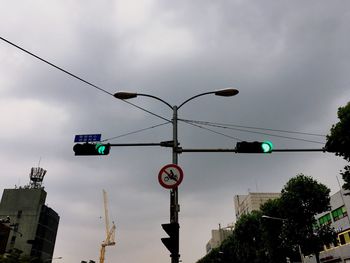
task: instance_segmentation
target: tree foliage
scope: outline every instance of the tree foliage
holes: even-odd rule
[[[276,263],[285,262],[287,255],[290,259],[292,257],[292,253],[284,241],[284,236],[283,231],[284,221],[281,209],[281,198],[270,200],[263,204],[260,209],[263,216],[267,216],[275,219],[266,218],[262,217],[262,229],[261,229],[263,237],[265,248],[266,246],[267,255],[270,263]]]
[[[350,102],[345,106],[339,108],[337,114],[339,122],[332,126],[330,133],[327,137],[326,149],[331,152],[335,152],[337,155],[342,156],[345,160],[350,161]]]
[[[327,137],[326,150],[330,152],[334,152],[336,155],[341,156],[347,161],[350,162],[350,102],[345,106],[339,108],[337,114],[339,121],[330,129],[330,133]],[[350,190],[350,167],[348,164],[341,173],[342,177],[345,182],[344,187],[345,189]]]
[[[289,180],[282,191],[280,204],[283,217],[287,219],[284,232],[288,238],[287,240],[290,246],[297,245],[301,247],[302,251],[306,254],[315,254],[318,259],[318,253],[322,248],[324,244],[327,244],[334,240],[335,233],[329,228],[323,227],[315,228],[316,224],[315,216],[323,212],[330,210],[330,189],[324,185],[318,182],[311,177],[300,174]]]
[[[237,259],[242,263],[249,263],[268,262],[262,233],[261,228],[261,217],[262,215],[260,211],[254,211],[251,213],[243,216],[237,221],[233,235],[236,241],[235,250]],[[224,253],[225,256],[225,250]]]
[[[236,223],[235,228],[232,235],[223,242],[219,248],[213,250],[208,254],[196,263],[212,263],[216,262],[229,263],[235,262],[240,263],[276,263],[285,262],[287,257],[294,261],[300,261],[299,249],[299,245],[305,254],[315,254],[318,259],[318,253],[322,248],[323,244],[328,244],[335,240],[335,232],[328,225],[315,228],[315,216],[330,209],[330,199],[329,195],[330,191],[325,185],[319,183],[311,177],[300,174],[289,180],[282,190],[280,199],[270,200],[261,206],[260,211],[254,211],[249,214],[241,216]]]

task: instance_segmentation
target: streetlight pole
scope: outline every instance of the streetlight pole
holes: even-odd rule
[[[178,120],[177,116],[178,112],[178,108],[175,104],[175,106],[173,106],[173,117],[172,121],[173,127],[173,137],[172,158],[172,163],[177,165],[178,163],[178,150],[177,152],[178,146]],[[180,207],[178,201],[178,187],[176,187],[170,190],[170,222],[173,223],[178,223],[178,214],[180,210]],[[178,253],[178,257],[177,261],[174,261],[174,263],[177,263],[179,259],[180,255]]]
[[[130,99],[139,96],[143,96],[152,98],[160,101],[172,109],[173,113],[172,122],[173,129],[172,153],[172,163],[176,165],[178,164],[178,155],[181,151],[179,150],[178,133],[178,110],[184,105],[190,101],[198,97],[210,94],[227,97],[236,95],[240,92],[237,90],[232,88],[223,89],[209,92],[202,93],[189,98],[182,103],[178,106],[175,105],[173,106],[167,102],[160,98],[152,95],[146,94],[135,93],[127,92],[118,92],[114,94],[114,97],[124,100]],[[178,186],[170,190],[170,223],[174,223],[178,224],[178,215],[180,208],[178,201]],[[178,250],[176,253],[171,255],[171,263],[179,263],[180,255]],[[179,247],[179,244],[176,245]]]

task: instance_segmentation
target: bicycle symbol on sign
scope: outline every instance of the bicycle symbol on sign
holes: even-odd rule
[[[164,181],[166,181],[166,182],[170,180],[170,179],[176,181],[177,183],[178,179],[178,175],[176,174],[174,174],[173,170],[169,170],[171,171],[169,172],[165,170],[163,171],[165,172],[167,176],[164,177]]]
[[[171,189],[176,187],[182,182],[183,178],[183,172],[181,168],[178,165],[174,164],[168,164],[161,169],[158,175],[158,178],[159,182],[164,188]]]

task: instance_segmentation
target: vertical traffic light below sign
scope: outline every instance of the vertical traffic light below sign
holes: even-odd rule
[[[260,142],[256,141],[252,142],[242,141],[241,142],[237,142],[236,147],[236,153],[271,153],[273,150],[273,146],[272,142],[268,141]]]
[[[171,253],[171,257],[177,257],[179,252],[179,224],[174,222],[173,223],[163,224],[162,223],[162,227],[169,236],[168,238],[161,238],[161,240],[162,242],[169,251]]]
[[[86,143],[80,144],[78,143],[74,145],[73,150],[74,151],[76,156],[81,156],[100,155],[108,155],[110,151],[110,144],[92,143]]]

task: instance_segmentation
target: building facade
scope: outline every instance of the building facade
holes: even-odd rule
[[[317,224],[320,225],[328,224],[336,230],[338,238],[339,245],[333,246],[325,247],[325,250],[320,253],[320,258],[321,262],[337,262],[350,263],[350,219],[349,215],[350,207],[350,196],[348,192],[341,190],[334,194],[330,198],[330,202],[331,210],[320,214],[316,216]],[[317,261],[311,254],[310,256],[305,257],[305,263],[313,263]]]
[[[6,251],[7,242],[9,238],[10,232],[10,227],[6,224],[0,221],[0,255],[5,253]]]
[[[282,195],[279,193],[270,193],[256,192],[254,193],[250,193],[247,195],[235,195],[234,198],[234,205],[235,209],[236,219],[237,221],[243,214],[248,214],[255,210],[260,210],[260,206],[269,200],[278,198]]]
[[[246,195],[234,195],[234,203],[236,218],[237,221],[242,215],[250,213],[255,210],[259,210],[261,205],[271,199],[279,198],[281,194],[279,193],[267,193],[258,192],[254,193],[250,193]],[[211,230],[211,238],[206,245],[206,252],[209,253],[213,249],[219,247],[224,240],[230,236],[233,232],[234,225],[222,228],[219,224],[219,229]]]
[[[233,227],[229,227],[221,228],[220,224],[219,226],[219,229],[212,230],[211,233],[211,238],[208,242],[206,246],[206,252],[208,253],[213,249],[219,247],[224,240],[230,236],[233,232]]]
[[[19,249],[24,254],[38,257],[47,262],[50,262],[53,255],[59,221],[59,215],[52,209],[45,205],[45,202],[47,194],[43,187],[41,187],[41,181],[37,178],[31,177],[31,182],[28,186],[11,189],[4,189],[0,204],[0,218],[8,217],[10,221],[9,225],[11,229],[7,239],[5,252],[9,252],[14,249]],[[32,170],[31,174],[38,175],[38,171]]]

